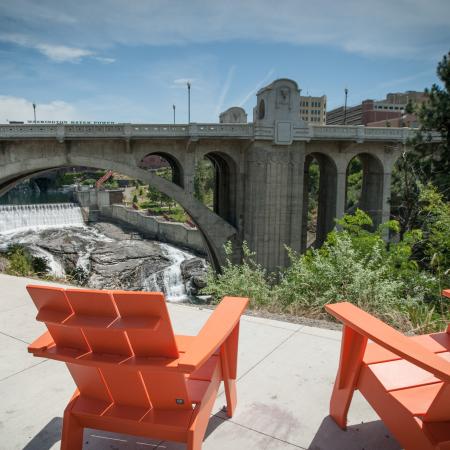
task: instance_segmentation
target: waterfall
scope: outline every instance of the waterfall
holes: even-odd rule
[[[188,297],[181,271],[181,263],[185,260],[193,257],[189,254],[169,245],[160,242],[160,246],[171,261],[171,265],[160,272],[155,273],[148,277],[144,282],[144,289],[151,291],[161,291],[165,293],[167,300],[175,302],[179,302],[186,301]]]
[[[0,234],[13,233],[29,230],[36,230],[48,228],[83,227],[84,225],[81,209],[77,204],[71,203],[57,203],[55,204],[10,205],[0,205]]]

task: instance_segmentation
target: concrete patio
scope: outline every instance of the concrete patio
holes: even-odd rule
[[[343,433],[328,416],[328,406],[338,362],[340,345],[340,332],[284,322],[245,316],[241,322],[237,412],[231,420],[220,411],[225,402],[223,392],[219,395],[203,446],[203,450],[249,449],[288,450],[292,449],[371,450],[383,449],[392,450],[400,448],[371,408],[357,392],[349,414],[349,429]],[[0,449],[46,450],[59,448],[63,411],[74,390],[74,384],[64,364],[35,358],[27,353],[27,345],[44,331],[44,326],[35,320],[36,310],[25,289],[27,283],[44,284],[40,282],[0,274]],[[85,429],[84,449],[106,450],[145,449],[177,450],[185,448],[181,444],[155,441]],[[186,305],[170,304],[169,308],[176,334],[196,334],[211,313],[210,310]]]

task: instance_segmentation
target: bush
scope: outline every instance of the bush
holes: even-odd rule
[[[407,233],[403,241],[387,244],[382,238],[387,232],[398,232],[399,224],[392,220],[373,231],[372,219],[360,209],[353,215],[347,215],[338,222],[342,230],[330,233],[321,249],[310,250],[305,254],[298,254],[287,248],[291,264],[281,273],[278,281],[268,275],[264,269],[255,262],[255,256],[244,243],[244,260],[241,265],[230,263],[231,247],[226,248],[228,259],[219,276],[209,271],[207,287],[201,293],[211,294],[216,301],[225,295],[248,296],[253,308],[263,307],[272,311],[323,318],[329,318],[324,309],[326,304],[342,301],[349,301],[402,330],[426,332],[440,329],[450,320],[448,307],[441,297],[442,286],[438,277],[429,271],[423,270],[413,258],[413,247],[423,238],[419,231]]]
[[[271,287],[269,283],[266,271],[254,261],[255,254],[250,251],[245,241],[243,247],[243,260],[242,264],[233,264],[231,261],[232,248],[231,243],[227,243],[225,250],[227,257],[226,264],[222,269],[222,273],[216,274],[213,269],[209,266],[207,277],[207,286],[201,290],[202,294],[208,294],[212,296],[215,303],[225,296],[240,296],[249,297],[252,307],[271,304]]]
[[[48,266],[48,262],[45,258],[33,256],[26,247],[19,244],[11,244],[6,251],[6,256],[9,262],[5,272],[11,275],[22,276],[43,275],[47,274],[49,270]]]

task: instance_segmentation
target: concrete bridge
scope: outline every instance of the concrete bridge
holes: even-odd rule
[[[360,207],[369,212],[376,224],[389,218],[389,202],[392,167],[414,131],[406,128],[369,128],[362,126],[324,126],[307,124],[300,119],[300,92],[296,83],[287,79],[278,79],[258,92],[252,123],[246,123],[245,110],[235,107],[221,114],[221,123],[208,124],[168,125],[143,124],[87,125],[0,125],[0,196],[18,183],[37,174],[62,167],[79,166],[113,170],[150,184],[182,205],[203,234],[213,264],[217,266],[224,262],[223,245],[230,240],[238,249],[244,239],[257,254],[257,261],[270,271],[288,264],[285,244],[298,252],[306,248],[306,226],[308,206],[308,168],[314,158],[318,161],[320,172],[317,241],[321,243],[334,225],[334,219],[345,213],[347,168],[353,157],[359,156],[363,164],[363,185]],[[213,162],[216,172],[215,206],[213,212],[193,196],[195,170],[198,162],[205,157]],[[150,154],[163,156],[172,167],[173,181],[168,181],[145,169],[141,161]],[[239,261],[240,253],[237,249],[232,258]]]

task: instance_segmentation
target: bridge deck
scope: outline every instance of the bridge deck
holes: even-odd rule
[[[240,342],[237,413],[228,421],[220,410],[225,401],[223,392],[218,398],[203,447],[204,450],[241,449],[269,449],[274,450],[315,449],[354,450],[364,448],[400,449],[398,445],[362,397],[357,394],[350,412],[348,432],[341,432],[328,416],[328,406],[339,356],[340,332],[278,321],[247,316],[242,319]],[[27,344],[43,330],[42,324],[35,321],[35,309],[24,288],[30,280],[0,274],[0,399],[0,422],[2,426],[0,448],[35,450],[59,449],[59,443],[63,410],[74,389],[71,378],[62,364],[33,358],[26,350]],[[104,450],[114,448],[118,450],[140,449],[182,450],[183,446],[172,443],[152,441],[86,429],[84,449]],[[189,306],[171,304],[169,308],[177,333],[195,334],[212,311]]]

